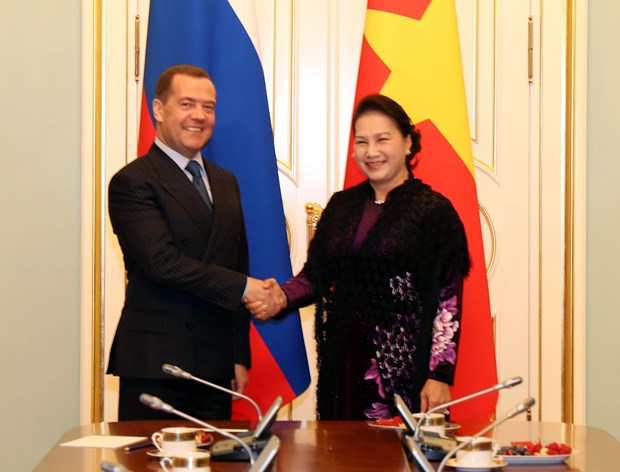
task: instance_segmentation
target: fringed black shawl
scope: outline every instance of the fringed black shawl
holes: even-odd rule
[[[368,338],[359,340],[373,359],[361,359],[369,368],[366,378],[374,393],[367,401],[366,417],[388,416],[393,413],[393,395],[398,392],[417,412],[420,391],[428,377],[452,384],[458,343],[462,280],[468,273],[470,264],[463,225],[450,201],[414,177],[391,191],[377,220],[371,228],[358,251],[353,248],[353,241],[369,199],[374,198],[372,188],[367,181],[353,188],[334,194],[323,213],[309,250],[304,272],[314,286],[317,303],[315,330],[318,359],[317,415],[322,419],[343,419],[338,411],[337,402],[343,355],[343,339],[352,322],[368,325]],[[454,313],[447,318],[450,330],[449,349],[436,358],[434,370],[429,373],[434,321],[439,311],[439,302],[452,303]],[[446,361],[453,353],[454,362]]]

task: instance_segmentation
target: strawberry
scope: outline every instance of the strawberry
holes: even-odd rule
[[[546,446],[548,450],[552,450],[558,452],[559,450],[559,445],[555,442],[551,442],[553,443],[550,443]]]
[[[377,419],[376,422],[377,425],[395,427],[401,427],[404,425],[401,417],[397,415],[392,418],[388,419]]]
[[[569,454],[572,452],[572,448],[571,447],[563,443],[559,445],[559,453],[563,455],[568,454]]]

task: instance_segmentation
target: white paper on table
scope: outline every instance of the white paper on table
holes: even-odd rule
[[[111,448],[115,449],[123,447],[143,441],[147,439],[146,437],[126,436],[113,436],[91,435],[60,444],[60,446],[73,447]]]

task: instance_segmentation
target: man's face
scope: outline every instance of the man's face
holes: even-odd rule
[[[163,143],[186,157],[191,158],[209,141],[212,135],[215,122],[216,91],[214,85],[209,79],[177,74],[172,79],[169,95],[165,103],[156,98],[153,103],[154,116],[157,123],[157,136]]]

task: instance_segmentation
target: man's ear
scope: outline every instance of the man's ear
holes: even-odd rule
[[[163,103],[158,99],[154,99],[152,105],[154,118],[156,122],[160,122],[163,121],[162,116]]]

